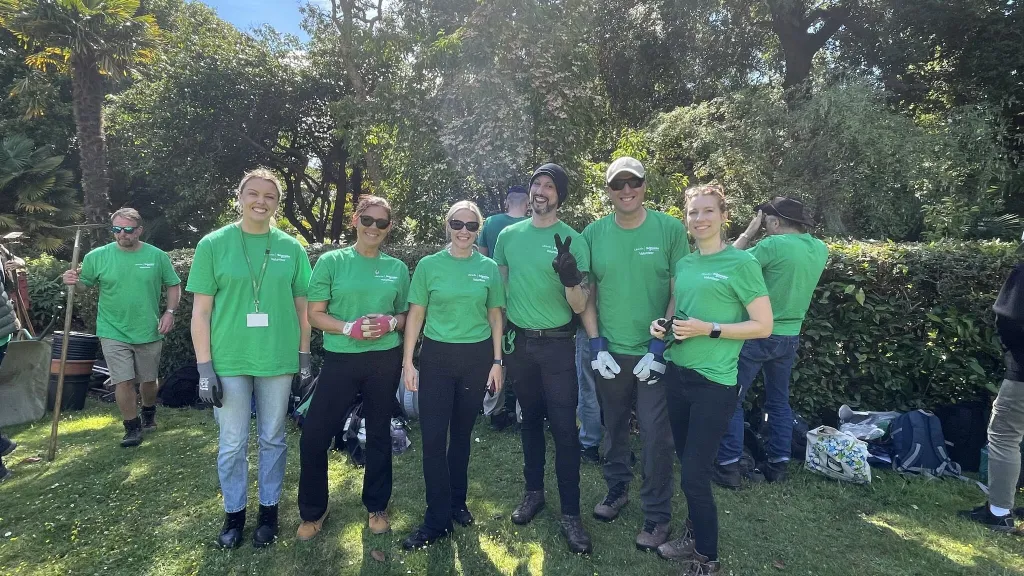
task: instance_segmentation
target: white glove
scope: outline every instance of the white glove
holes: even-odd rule
[[[662,340],[656,339],[652,339],[649,344],[648,351],[635,366],[633,373],[640,382],[644,382],[649,385],[656,384],[665,373],[666,369],[665,361],[663,356],[666,345]]]
[[[613,379],[621,370],[619,366],[609,352],[603,350],[596,353],[596,357],[591,361],[592,369],[600,373],[603,378],[608,379]]]

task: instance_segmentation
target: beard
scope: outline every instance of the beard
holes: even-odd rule
[[[117,238],[117,242],[120,246],[128,248],[133,247],[138,244],[138,239],[133,237],[118,239]]]
[[[534,213],[540,215],[545,215],[550,213],[556,210],[557,206],[551,203],[550,201],[539,204],[535,201],[531,203],[531,208]]]

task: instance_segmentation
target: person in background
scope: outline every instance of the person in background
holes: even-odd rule
[[[504,286],[496,263],[475,250],[473,244],[483,218],[475,203],[461,200],[451,207],[446,217],[448,242],[446,248],[419,261],[412,279],[404,340],[403,374],[407,390],[419,391],[419,417],[422,434],[423,470],[427,504],[424,522],[401,543],[405,549],[420,548],[452,534],[454,522],[466,527],[475,521],[467,506],[468,472],[472,430],[485,392],[493,396],[501,389],[503,376],[501,344],[505,298]],[[424,330],[418,373],[412,362],[421,326]]]
[[[241,546],[246,518],[248,479],[248,443],[254,394],[259,451],[258,469],[259,521],[251,539],[255,548],[271,545],[278,535],[278,509],[286,468],[285,424],[293,374],[307,375],[310,369],[310,329],[306,314],[306,298],[311,270],[307,253],[298,241],[273,225],[273,218],[281,199],[281,188],[275,176],[265,168],[245,173],[236,195],[242,218],[205,236],[198,242],[186,289],[194,294],[191,331],[199,375],[199,398],[213,405],[219,429],[217,466],[226,517],[216,544],[226,549]]]
[[[506,192],[504,213],[492,215],[485,220],[476,242],[482,255],[493,258],[498,235],[508,226],[526,219],[529,199],[528,192],[522,185],[512,185]],[[486,395],[483,401],[484,414],[490,417],[490,427],[496,431],[501,431],[516,423],[516,396],[510,381],[506,383],[496,395]]]
[[[4,246],[0,244],[0,366],[6,355],[8,345],[13,335],[21,328],[17,317],[15,301],[13,294],[18,288],[14,280],[18,270],[25,267],[25,261],[15,256]],[[12,473],[3,463],[3,457],[8,456],[17,448],[17,443],[0,432],[0,483],[10,477]]]
[[[759,205],[755,210],[756,216],[733,244],[735,248],[744,249],[758,260],[768,290],[774,316],[772,334],[767,338],[745,340],[740,355],[738,369],[739,395],[735,411],[719,448],[713,482],[724,487],[734,489],[741,486],[740,460],[742,455],[744,424],[743,400],[758,373],[764,373],[765,403],[770,431],[767,463],[761,468],[768,482],[781,482],[786,479],[793,435],[793,415],[789,400],[789,382],[800,341],[799,334],[815,289],[828,260],[828,247],[807,232],[813,223],[805,216],[803,203],[787,197],[776,197],[769,203]],[[746,247],[761,231],[763,221],[765,238],[750,248]]]
[[[669,417],[675,448],[681,464],[681,482],[689,517],[682,537],[662,544],[656,551],[663,558],[689,562],[683,574],[690,576],[708,576],[723,573],[718,557],[718,516],[711,485],[717,448],[735,409],[738,358],[744,340],[769,337],[772,330],[772,308],[759,264],[753,256],[728,244],[724,238],[724,225],[729,218],[724,190],[716,184],[690,187],[686,193],[686,221],[688,232],[696,241],[697,249],[677,262],[672,303],[673,317],[655,319],[650,326],[650,334],[656,338],[665,338],[671,329],[671,344],[664,353],[667,364],[665,379]]]
[[[303,427],[300,442],[300,467],[298,501],[301,523],[297,531],[297,539],[304,541],[317,537],[328,515],[328,451],[334,438],[342,429],[350,407],[361,395],[366,434],[365,448],[366,462],[362,489],[362,501],[368,513],[368,527],[373,534],[385,534],[391,528],[387,508],[392,494],[392,449],[390,429],[401,370],[402,353],[400,331],[404,329],[408,309],[409,271],[405,263],[382,252],[381,247],[392,227],[392,211],[386,200],[375,196],[363,196],[356,205],[352,222],[356,230],[355,245],[325,253],[316,262],[309,288],[309,316],[312,326],[324,332],[324,361]]]
[[[115,241],[92,250],[84,258],[78,269],[66,271],[63,276],[63,284],[84,287],[99,285],[99,298],[96,323],[96,330],[115,390],[115,396],[125,430],[121,447],[136,447],[143,441],[143,431],[156,430],[156,407],[160,358],[164,336],[172,330],[181,292],[180,281],[166,252],[140,240],[143,229],[142,218],[136,210],[122,207],[111,215],[111,230]],[[167,286],[166,309],[159,311],[162,288]],[[136,381],[139,385],[142,408],[140,413],[137,406]]]

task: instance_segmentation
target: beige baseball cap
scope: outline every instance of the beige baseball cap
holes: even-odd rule
[[[645,169],[641,162],[632,157],[625,156],[617,159],[611,163],[606,172],[606,183],[610,183],[617,175],[623,172],[629,173],[639,178],[645,178]]]

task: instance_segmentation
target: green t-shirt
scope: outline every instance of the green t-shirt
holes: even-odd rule
[[[745,307],[758,297],[768,294],[757,260],[747,252],[735,248],[730,245],[721,251],[705,257],[698,252],[690,253],[676,264],[675,284],[676,316],[726,324],[742,322],[749,319]],[[713,339],[708,336],[698,336],[672,343],[665,355],[666,359],[676,365],[692,369],[714,382],[731,386],[736,384],[738,358],[744,341],[723,338]]]
[[[609,340],[609,350],[614,353],[641,356],[646,353],[650,338],[649,328],[651,320],[664,316],[670,297],[670,285],[677,261],[689,253],[685,229],[680,220],[660,212],[648,210],[644,222],[636,229],[623,229],[616,223],[614,213],[589,224],[582,234],[590,248],[591,282],[596,282],[599,334]]]
[[[494,259],[498,265],[508,267],[507,317],[512,323],[521,328],[540,330],[560,327],[569,323],[574,313],[565,298],[565,290],[551,264],[557,254],[554,236],[558,233],[563,241],[568,237],[572,238],[570,252],[575,256],[579,270],[584,273],[588,273],[590,250],[582,236],[562,221],[545,228],[536,228],[531,219],[507,226],[500,234],[495,249]]]
[[[214,370],[220,376],[273,376],[297,373],[300,330],[294,299],[306,296],[311,272],[308,256],[300,243],[279,229],[272,228],[269,234],[254,235],[241,232],[239,224],[232,224],[208,234],[197,245],[187,283],[187,291],[214,296],[211,323],[211,351]],[[259,312],[267,314],[268,327],[249,327],[247,314],[256,313],[251,273],[244,254],[248,254],[253,273],[258,277],[262,268],[269,239],[270,253],[259,293]]]
[[[449,343],[476,343],[490,338],[491,331],[488,319],[488,309],[505,307],[504,287],[496,262],[476,251],[468,258],[455,258],[445,249],[419,260],[414,273],[408,299],[410,304],[416,304],[426,308],[424,335],[432,340]]]
[[[324,253],[316,263],[310,283],[309,302],[328,301],[327,313],[334,318],[348,323],[368,314],[380,314],[395,315],[407,312],[410,277],[407,264],[382,252],[375,258],[363,257],[352,246]],[[358,340],[345,335],[324,333],[324,349],[338,353],[352,353],[387,350],[400,346],[401,338],[397,332],[391,332],[376,340]]]
[[[824,243],[808,234],[783,234],[767,236],[747,251],[759,261],[771,301],[774,317],[773,335],[798,335],[815,289],[828,259],[828,249]]]
[[[136,251],[126,251],[119,248],[115,241],[90,251],[84,258],[79,278],[82,283],[88,286],[99,285],[99,295],[96,336],[130,344],[142,344],[159,341],[162,337],[158,330],[162,287],[177,285],[181,282],[165,252],[147,243],[141,243]]]
[[[485,247],[490,257],[494,257],[497,238],[501,231],[512,224],[525,220],[528,216],[518,217],[519,218],[510,216],[506,213],[491,215],[485,219],[482,229],[477,239],[477,245]]]

